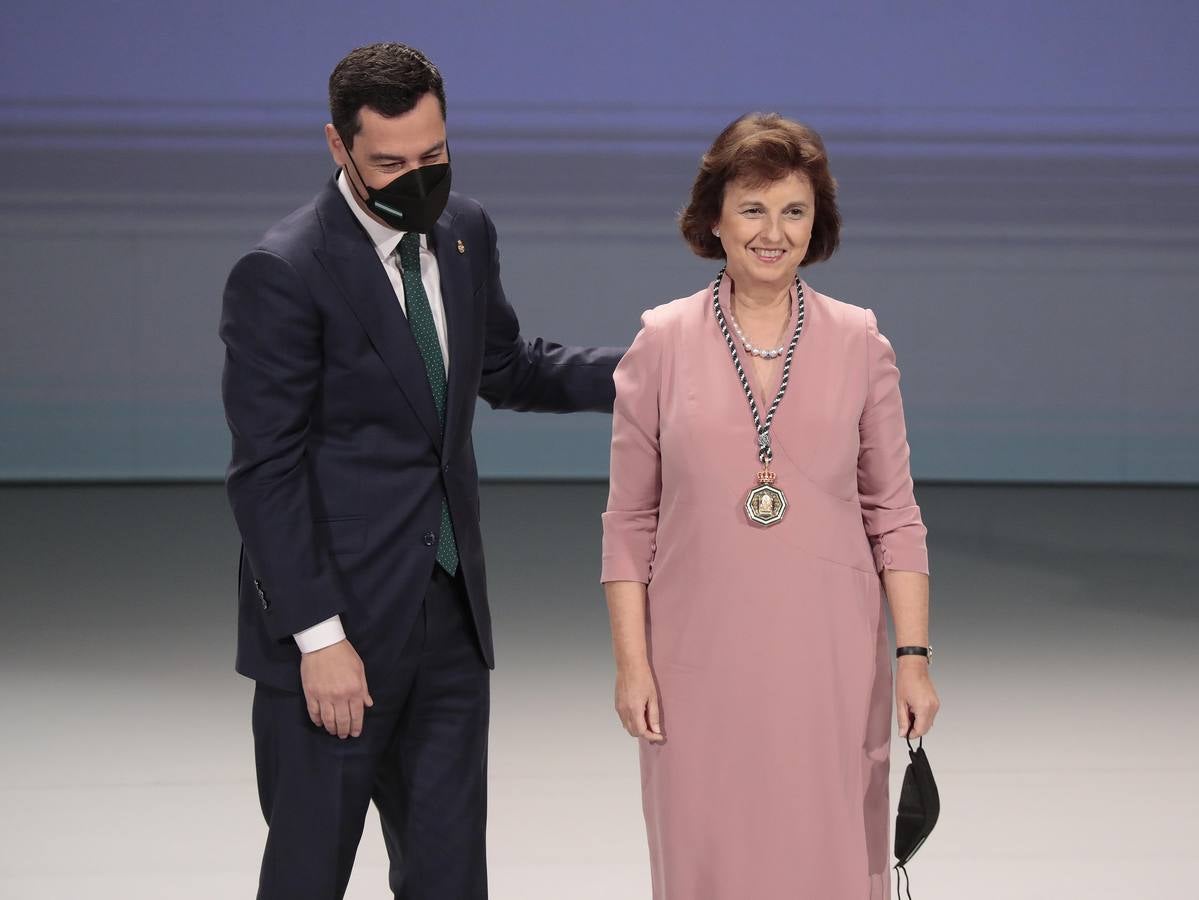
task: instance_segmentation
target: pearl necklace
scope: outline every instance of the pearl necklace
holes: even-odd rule
[[[789,347],[786,343],[776,349],[763,349],[755,347],[746,337],[742,331],[730,306],[729,317],[735,333],[748,353],[757,358],[774,359],[783,355]],[[791,320],[791,304],[789,304],[788,325]]]

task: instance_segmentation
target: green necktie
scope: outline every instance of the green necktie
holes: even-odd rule
[[[424,361],[430,386],[441,424],[444,430],[446,411],[447,380],[444,361],[428,298],[422,281],[419,256],[420,246],[420,234],[407,232],[401,240],[398,248],[408,321],[418,348]],[[441,510],[440,531],[436,554],[437,563],[448,573],[453,576],[458,569],[459,559],[448,503],[443,491]]]

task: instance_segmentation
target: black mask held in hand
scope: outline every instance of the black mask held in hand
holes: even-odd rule
[[[933,830],[939,815],[939,795],[928,760],[923,750],[921,736],[918,748],[914,749],[907,739],[910,761],[904,776],[895,824],[894,852],[898,861],[894,868],[907,874],[905,866]],[[897,879],[896,889],[898,897],[899,887]],[[908,889],[908,900],[912,899]]]
[[[347,155],[366,188],[368,197],[362,198],[370,211],[396,230],[426,234],[430,233],[446,206],[451,188],[451,171],[449,162],[428,165],[413,169],[397,177],[382,188],[377,189],[368,187],[351,155],[347,150]]]

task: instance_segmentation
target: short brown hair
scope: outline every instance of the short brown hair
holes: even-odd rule
[[[811,184],[815,197],[814,223],[810,243],[801,265],[827,260],[838,247],[841,218],[836,203],[836,183],[829,170],[828,159],[821,137],[815,130],[775,113],[751,113],[736,119],[721,132],[701,161],[688,204],[679,217],[683,238],[698,256],[709,259],[725,258],[724,248],[711,230],[719,219],[726,187],[731,182],[744,179],[755,185],[768,184],[796,173],[805,176]]]

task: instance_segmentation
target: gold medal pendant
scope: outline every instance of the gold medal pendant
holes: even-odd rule
[[[775,486],[776,477],[768,466],[757,474],[758,486],[750,491],[745,504],[745,508],[748,518],[757,525],[768,527],[775,524],[781,520],[787,508],[787,500],[783,492]]]

